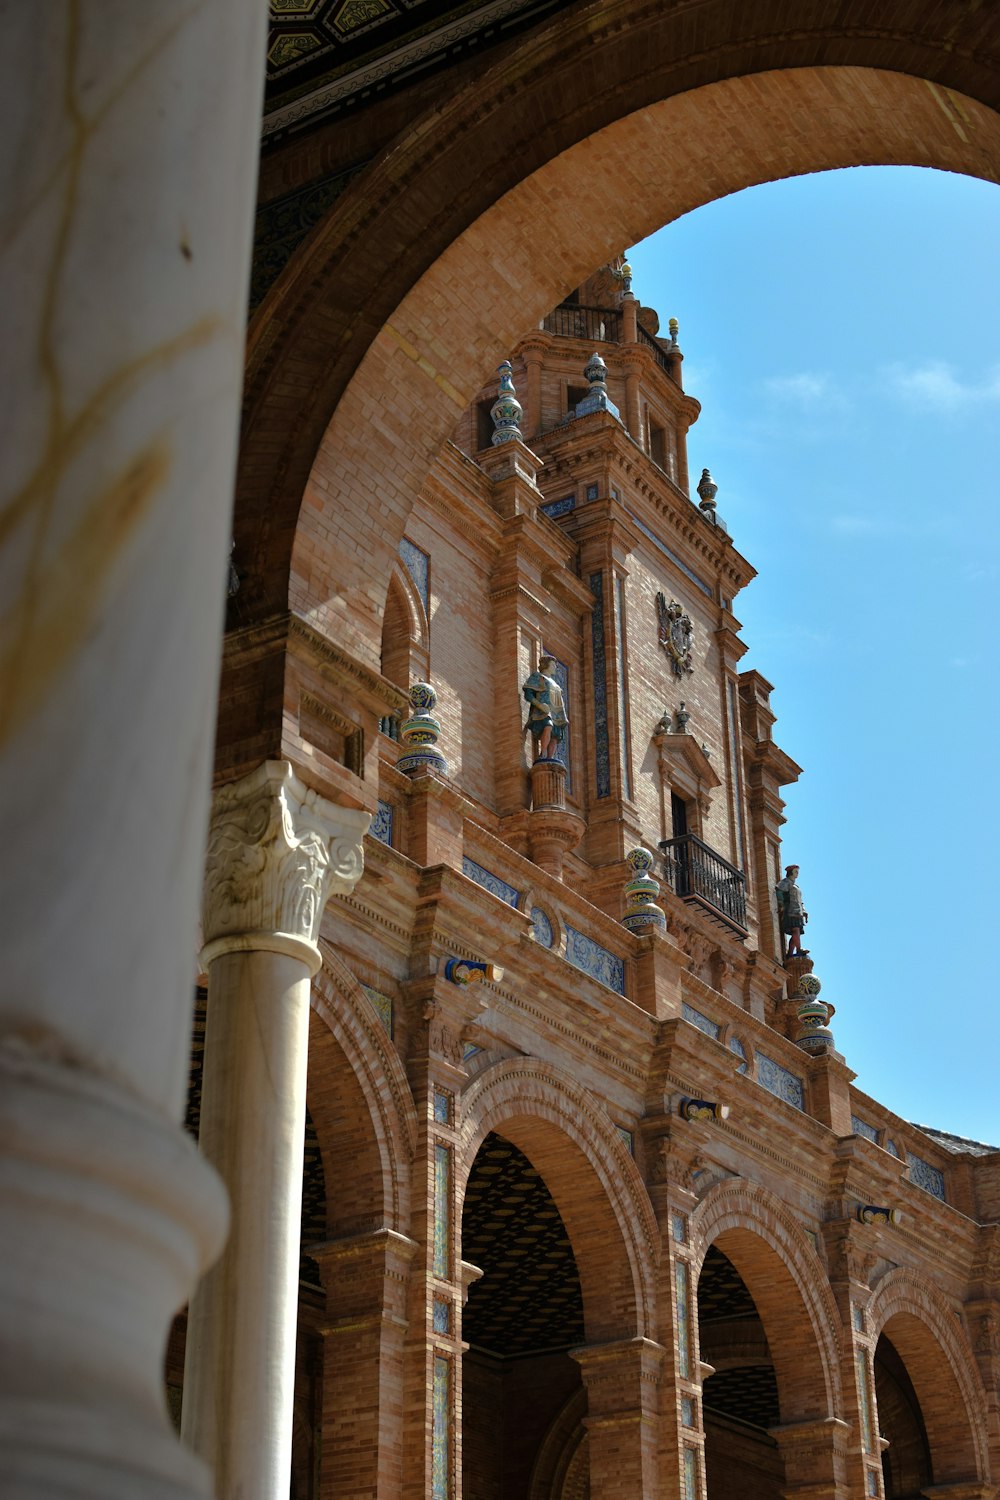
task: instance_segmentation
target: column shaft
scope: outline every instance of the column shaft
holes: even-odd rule
[[[162,1390],[162,1352],[170,1319],[222,1240],[222,1190],[179,1129],[190,1047],[193,946],[202,869],[243,350],[267,7],[224,0],[183,8],[81,0],[76,5],[12,8],[5,18],[4,154],[0,236],[6,441],[0,445],[0,954],[0,1475],[17,1496],[183,1496],[206,1492],[208,1476],[171,1435]]]
[[[291,1457],[310,981],[310,968],[301,960],[282,953],[225,953],[210,964],[200,1142],[203,1153],[220,1174],[230,1194],[231,1231],[223,1256],[202,1282],[189,1313],[183,1408],[184,1440],[214,1465],[217,1495],[274,1499],[288,1491]]]

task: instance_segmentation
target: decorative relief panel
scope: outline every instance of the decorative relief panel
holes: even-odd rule
[[[757,1079],[765,1089],[777,1097],[801,1110],[805,1110],[805,1092],[803,1079],[794,1074],[763,1053],[757,1052]]]
[[[624,996],[624,960],[616,956],[582,933],[567,925],[566,959],[576,967],[618,993]]]
[[[673,673],[678,678],[693,672],[693,624],[691,618],[675,600],[668,602],[663,592],[656,594],[656,601],[659,644],[666,654]]]
[[[486,869],[468,857],[463,857],[462,866],[463,874],[507,904],[517,908],[521,897],[521,892],[492,872]]]
[[[943,1173],[932,1165],[910,1151],[905,1155],[909,1168],[909,1181],[941,1200],[945,1202],[945,1186]]]
[[[682,1002],[682,1017],[708,1036],[718,1039],[721,1027],[708,1017],[686,1002]]]

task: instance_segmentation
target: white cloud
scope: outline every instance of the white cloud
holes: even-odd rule
[[[764,390],[770,395],[780,399],[790,400],[804,407],[814,406],[820,403],[828,403],[832,396],[839,398],[839,393],[832,388],[829,376],[825,374],[808,372],[800,372],[790,375],[767,377],[763,383]]]
[[[930,360],[921,366],[909,367],[894,364],[886,373],[887,382],[891,391],[909,404],[923,408],[929,407],[953,412],[971,404],[1000,403],[1000,367],[995,368],[980,381],[965,381],[957,375],[953,366],[944,361]]]

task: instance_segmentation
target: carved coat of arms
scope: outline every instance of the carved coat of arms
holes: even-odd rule
[[[658,593],[656,599],[657,606],[659,643],[669,658],[674,675],[680,677],[693,671],[692,647],[693,639],[693,624],[690,616],[684,612],[681,605],[675,601],[668,603],[663,593]]]

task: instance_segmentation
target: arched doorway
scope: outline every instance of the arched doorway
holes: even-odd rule
[[[531,1489],[538,1500],[590,1494],[583,1415],[586,1406],[580,1368],[568,1352],[585,1341],[583,1302],[578,1268],[566,1227],[542,1175],[521,1150],[501,1135],[491,1131],[480,1147],[468,1178],[462,1222],[463,1259],[484,1273],[471,1286],[463,1316],[463,1339],[469,1348],[463,1359],[463,1494],[470,1500],[501,1500],[527,1494],[544,1446],[548,1449],[544,1489]],[[567,1424],[563,1412],[572,1408],[576,1420]]]
[[[933,1483],[930,1447],[918,1399],[904,1362],[889,1338],[883,1333],[879,1338],[874,1355],[874,1380],[881,1438],[889,1443],[881,1458],[885,1500],[908,1500],[923,1493],[924,1487]]]
[[[755,1500],[778,1500],[784,1483],[784,1465],[777,1443],[769,1431],[782,1421],[772,1355],[757,1306],[748,1288],[733,1263],[715,1244],[706,1253],[699,1278],[697,1295],[699,1344],[703,1365],[712,1366],[713,1373],[703,1377],[702,1390],[706,1480],[708,1496],[751,1497]]]

